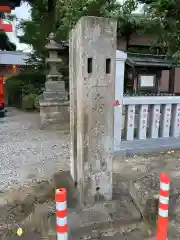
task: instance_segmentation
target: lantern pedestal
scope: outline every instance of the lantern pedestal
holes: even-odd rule
[[[60,102],[57,100],[50,100],[52,101],[47,100],[44,100],[40,101],[40,109],[41,125],[41,129],[45,129],[64,130],[69,130],[69,102]]]
[[[68,94],[65,90],[64,82],[62,81],[47,81],[45,85],[45,90],[43,94],[43,100],[40,101],[40,107],[41,127],[43,129],[54,129],[58,130],[69,129],[69,107]]]

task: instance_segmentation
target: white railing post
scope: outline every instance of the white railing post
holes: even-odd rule
[[[156,105],[158,104],[154,105],[153,105],[152,109],[151,116],[148,123],[150,126],[150,138],[152,138],[157,139],[159,135],[159,131],[160,119],[160,105]]]
[[[133,140],[134,138],[134,134],[135,118],[135,105],[128,105],[126,113],[126,128],[125,126],[126,132],[126,140]]]
[[[160,133],[160,137],[166,138],[164,137],[169,137],[170,133],[171,116],[171,106],[173,105],[169,104],[166,104],[163,108],[161,114],[161,118]]]
[[[147,131],[147,126],[148,110],[148,105],[141,105],[138,113],[139,122],[138,125],[138,139],[146,139]]]
[[[122,117],[123,111],[123,103],[124,85],[124,75],[125,63],[127,56],[127,54],[123,52],[119,51],[116,51],[116,70],[115,89],[115,101],[119,100],[118,101],[120,105],[119,106],[119,107],[114,106],[114,149],[120,149],[122,131],[123,121],[123,115]]]
[[[179,137],[180,135],[180,104],[176,104],[173,108],[172,110],[172,114],[171,129],[171,136],[174,137]]]

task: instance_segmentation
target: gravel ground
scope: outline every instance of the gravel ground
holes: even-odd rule
[[[39,113],[26,113],[16,110],[10,107],[5,118],[0,118],[0,159],[1,163],[0,172],[0,191],[2,192],[13,186],[22,185],[33,181],[37,181],[49,178],[54,173],[61,168],[62,161],[69,163],[69,135],[65,134],[61,132],[55,131],[39,130]]]

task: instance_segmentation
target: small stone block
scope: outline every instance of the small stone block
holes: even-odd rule
[[[129,188],[130,193],[134,201],[137,205],[143,217],[147,218],[149,221],[153,221],[156,219],[158,212],[159,194],[160,186],[159,177],[160,176],[155,173],[154,174],[150,174],[142,177],[137,178],[136,180],[130,181]],[[174,187],[172,183],[170,190],[169,209],[169,213],[170,215],[175,213],[174,207],[177,203],[177,196],[178,192],[179,192],[175,186]]]
[[[65,102],[64,103],[52,101],[41,101],[40,103],[40,107],[41,125],[41,129],[47,128],[45,129],[67,130],[67,127],[69,130],[69,104]]]
[[[156,196],[159,194],[159,179],[158,179],[156,174],[151,174],[139,178],[134,181],[130,181],[129,188],[130,193],[135,202],[140,210],[141,213],[145,218],[152,214],[156,214],[157,210],[157,206],[158,200]]]

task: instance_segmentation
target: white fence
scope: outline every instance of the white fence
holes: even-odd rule
[[[125,120],[124,135],[126,140],[140,139],[155,138],[172,137],[176,137],[180,136],[180,97],[176,97],[172,96],[173,97],[146,97],[140,96],[142,97],[124,97],[123,102],[124,107],[125,105]]]
[[[116,62],[116,73],[115,96],[117,101],[118,99],[120,106],[115,107],[114,112],[114,147],[115,151],[119,151],[124,154],[140,152],[160,150],[165,148],[180,147],[180,97],[174,96],[134,96],[130,97],[126,96],[123,96],[124,82],[124,68],[125,54],[121,52],[118,52],[118,56]]]

